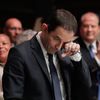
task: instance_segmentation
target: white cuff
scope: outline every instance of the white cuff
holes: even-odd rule
[[[76,61],[77,62],[81,60],[82,56],[81,57],[81,52],[78,52],[74,54],[75,55],[70,56],[71,60]]]
[[[100,61],[96,55],[95,58],[95,59],[98,65],[100,66]]]

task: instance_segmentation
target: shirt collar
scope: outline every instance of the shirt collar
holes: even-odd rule
[[[42,32],[40,31],[36,36],[37,39],[39,43],[44,55],[46,56],[47,54],[47,52],[42,43],[40,36]]]
[[[92,43],[94,52],[97,52],[96,41],[96,40]],[[85,43],[87,48],[89,48],[90,43],[89,43],[85,41],[83,42]]]
[[[41,30],[36,36],[37,39],[43,52],[43,55],[46,57],[48,57],[46,49],[45,49],[41,40],[40,36],[42,32]],[[56,54],[53,54],[53,59],[56,59]]]

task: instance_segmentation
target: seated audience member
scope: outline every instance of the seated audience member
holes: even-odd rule
[[[76,41],[76,42],[80,44],[82,55],[83,57],[87,63],[90,71],[92,82],[92,86],[89,90],[89,93],[83,94],[83,96],[80,100],[97,100],[98,92],[98,87],[97,74],[100,68],[100,41],[97,40],[98,35],[99,37],[100,31],[100,22],[99,17],[96,13],[92,12],[88,12],[84,14],[83,14],[81,18],[80,32],[79,37]],[[84,98],[85,96],[85,99]]]
[[[6,63],[9,51],[12,46],[11,40],[10,40],[9,36],[8,36],[5,34],[0,34],[0,100],[3,100],[3,96],[2,87],[2,78],[3,70],[5,63]]]
[[[42,17],[37,17],[34,23],[33,30],[38,32],[41,31],[42,19]]]
[[[22,24],[20,20],[16,18],[9,18],[5,23],[4,29],[4,33],[10,36],[11,39],[14,44],[16,44],[16,36],[22,33]]]
[[[16,37],[16,44],[19,44],[23,42],[31,39],[37,32],[30,29],[26,30],[24,30],[21,34]]]

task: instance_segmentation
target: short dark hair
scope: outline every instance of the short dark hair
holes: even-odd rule
[[[42,21],[42,23],[44,23],[48,24],[48,30],[49,32],[54,30],[59,26],[60,26],[64,28],[69,31],[73,31],[75,34],[77,30],[77,21],[73,14],[66,10],[62,9],[57,9],[59,10],[53,10],[53,12],[49,14],[48,15],[48,16],[43,18]]]

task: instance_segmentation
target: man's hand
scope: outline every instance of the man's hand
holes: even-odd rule
[[[65,43],[64,46],[64,51],[61,56],[63,57],[67,56],[71,56],[75,54],[80,51],[80,45],[76,43],[72,42],[68,42],[70,43]]]
[[[97,51],[96,55],[99,60],[100,60],[100,41],[98,41],[97,44]]]

